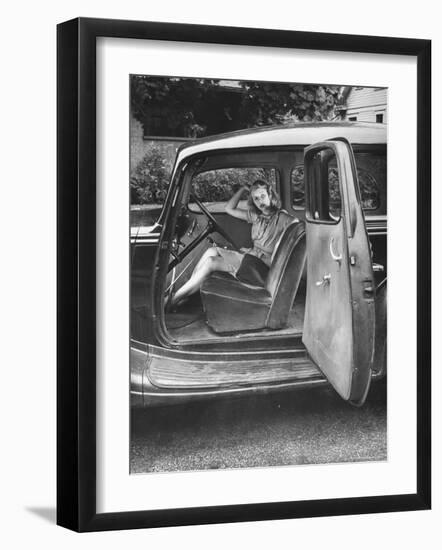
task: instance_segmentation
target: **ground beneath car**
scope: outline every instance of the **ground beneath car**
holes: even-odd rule
[[[387,460],[387,423],[385,382],[373,383],[366,403],[360,409],[350,406],[328,387],[317,388],[243,398],[214,400],[184,405],[133,411],[131,424],[130,473],[242,468],[289,465],[374,461]]]

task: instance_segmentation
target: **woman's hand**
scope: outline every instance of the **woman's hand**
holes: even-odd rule
[[[235,193],[239,192],[239,191],[243,192],[244,191],[248,192],[250,191],[250,187],[246,184],[241,184],[243,185],[236,186],[234,187]]]

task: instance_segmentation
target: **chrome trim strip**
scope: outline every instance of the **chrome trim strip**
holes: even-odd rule
[[[144,396],[159,397],[157,398],[166,397],[193,397],[207,395],[212,395],[234,393],[243,393],[249,391],[255,391],[258,389],[264,391],[274,389],[282,389],[296,386],[313,385],[328,383],[325,377],[309,380],[295,381],[288,383],[284,383],[280,384],[276,383],[272,384],[254,385],[231,388],[227,388],[212,390],[214,389],[202,389],[199,391],[177,391],[173,392],[155,391],[157,392],[147,391],[143,392]]]
[[[293,359],[301,355],[307,354],[305,348],[297,348],[278,350],[273,349],[256,351],[255,350],[222,352],[218,351],[204,351],[163,348],[151,344],[147,344],[149,357],[166,358],[171,359],[178,358],[182,361],[194,361],[196,356],[208,356],[210,361],[213,361],[212,357],[220,357],[221,353],[224,356],[222,360],[218,359],[219,362],[226,362],[228,356],[239,356],[250,355],[252,360],[255,356],[260,357],[264,355],[274,355],[276,359]],[[185,355],[189,358],[184,358]],[[203,359],[196,359],[201,361]],[[289,357],[283,357],[287,355]]]

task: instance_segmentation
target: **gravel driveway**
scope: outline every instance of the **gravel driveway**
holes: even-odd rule
[[[253,467],[362,461],[379,461],[387,459],[387,433],[385,384],[380,382],[373,385],[365,405],[359,409],[348,405],[329,388],[319,388],[243,398],[216,400],[177,406],[135,411],[132,416],[131,467],[131,473]]]

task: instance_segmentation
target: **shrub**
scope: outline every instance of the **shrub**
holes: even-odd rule
[[[132,173],[130,178],[131,204],[135,205],[156,204],[162,204],[166,198],[168,184],[172,170],[172,163],[163,155],[158,147],[153,147],[143,158]],[[204,202],[224,202],[230,199],[235,190],[245,184],[250,184],[256,179],[263,179],[275,184],[275,177],[273,169],[257,168],[235,168],[233,169],[223,169],[206,172],[197,175],[192,182],[193,189],[197,197]]]
[[[143,158],[130,176],[131,204],[162,204],[167,194],[167,189],[172,169],[172,164],[167,160],[158,147],[153,147]]]
[[[194,191],[197,197],[204,202],[224,202],[229,200],[232,196],[236,189],[244,185],[250,185],[255,179],[262,179],[275,185],[275,177],[272,169],[258,168],[233,168],[229,169],[221,169],[200,173],[193,179],[192,183]]]

